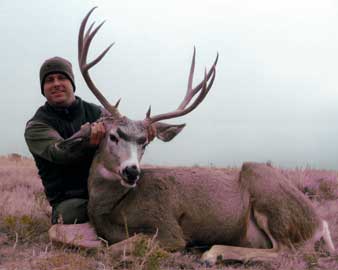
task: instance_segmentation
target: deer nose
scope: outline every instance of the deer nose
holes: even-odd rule
[[[129,184],[133,184],[138,178],[140,174],[140,172],[136,165],[131,165],[133,166],[128,166],[124,168],[122,172],[124,177],[128,180]]]

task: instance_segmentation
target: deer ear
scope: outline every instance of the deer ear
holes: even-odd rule
[[[156,130],[157,132],[156,137],[161,140],[165,142],[167,142],[171,140],[177,135],[178,135],[185,126],[185,124],[176,125],[168,124],[160,122],[156,122],[158,123],[155,123]]]

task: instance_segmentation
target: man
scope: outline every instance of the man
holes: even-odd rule
[[[40,68],[40,79],[41,93],[47,100],[45,104],[39,108],[33,117],[27,123],[25,131],[25,140],[33,156],[41,178],[47,198],[52,208],[52,226],[49,231],[49,237],[53,240],[88,248],[97,247],[102,244],[98,240],[95,232],[88,222],[87,207],[88,198],[87,181],[92,160],[98,145],[105,134],[104,123],[96,120],[108,113],[102,107],[86,102],[74,95],[75,89],[74,77],[71,63],[67,60],[60,57],[55,57],[45,61]],[[156,128],[151,126],[148,131],[149,141],[153,140],[156,135]]]
[[[71,63],[67,60],[60,57],[55,57],[45,61],[40,68],[40,78],[41,92],[47,100],[45,104],[38,109],[32,119],[28,121],[25,131],[25,140],[33,156],[41,178],[47,198],[52,208],[52,224],[61,223],[65,224],[84,223],[88,221],[87,210],[88,193],[87,188],[87,180],[91,163],[97,146],[105,134],[105,129],[102,122],[95,122],[102,116],[103,108],[85,101],[74,95],[75,89],[74,77]]]

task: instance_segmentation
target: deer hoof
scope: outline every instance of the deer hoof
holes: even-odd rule
[[[209,250],[203,253],[201,258],[201,262],[207,266],[210,267],[216,264],[217,260],[217,255],[215,254],[213,254],[212,250]]]

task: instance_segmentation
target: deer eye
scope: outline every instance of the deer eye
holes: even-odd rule
[[[146,146],[147,148],[148,143],[142,145],[142,149],[145,150]]]
[[[118,143],[118,139],[114,134],[110,134],[110,140],[116,143]]]
[[[146,137],[141,137],[137,139],[136,142],[137,144],[141,145],[148,144],[146,143],[147,141]]]

